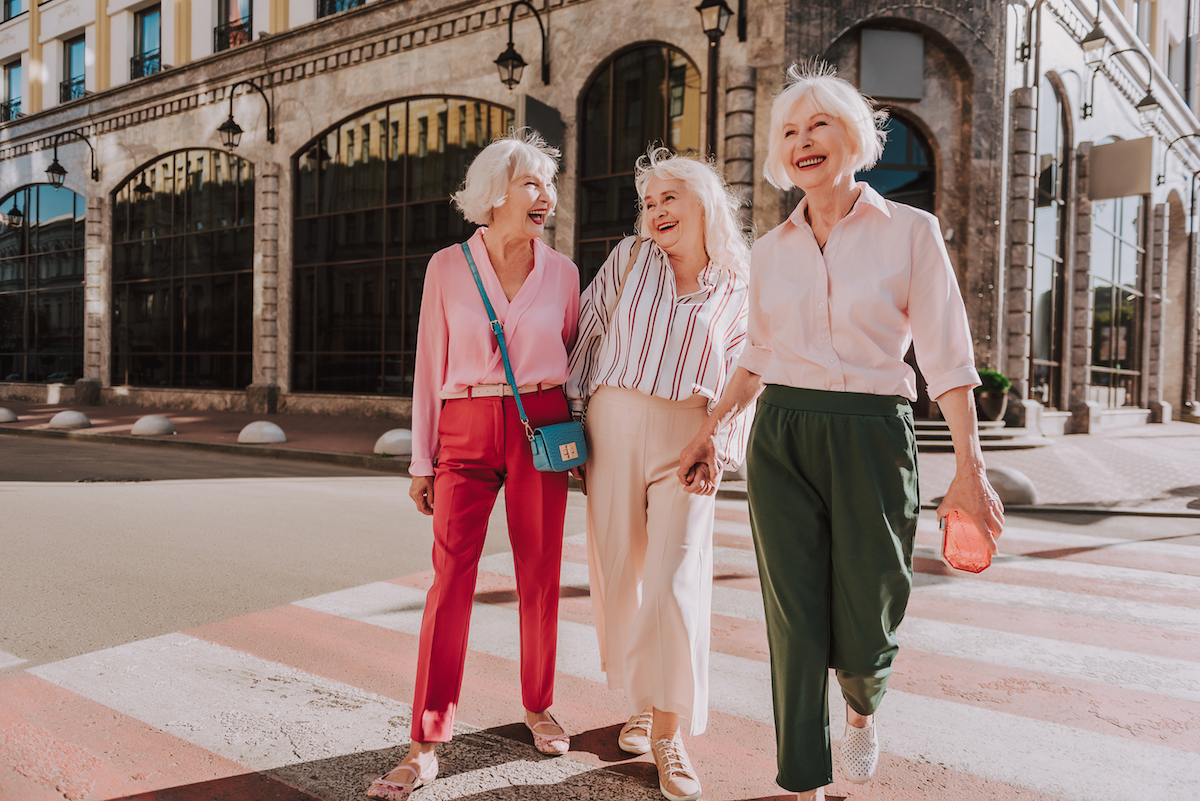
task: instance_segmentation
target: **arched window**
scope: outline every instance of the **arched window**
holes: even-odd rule
[[[1056,407],[1062,404],[1062,331],[1066,212],[1065,145],[1065,122],[1063,105],[1051,82],[1043,76],[1040,86],[1037,125],[1037,178],[1034,229],[1034,252],[1032,276],[1030,396],[1047,406]]]
[[[888,136],[881,159],[871,170],[860,173],[857,178],[866,182],[887,199],[913,206],[930,212],[934,212],[934,197],[935,177],[932,151],[926,139],[917,128],[893,116],[888,122]]]
[[[637,210],[637,198],[633,177],[636,161],[652,143],[660,143],[680,153],[697,153],[701,150],[700,134],[701,104],[699,71],[683,53],[668,46],[656,45],[634,49],[617,56],[603,66],[584,93],[581,106],[577,262],[581,272],[581,282],[585,287],[601,266],[611,249],[621,238],[633,233]]]
[[[112,383],[140,386],[241,389],[251,382],[255,174],[252,163],[219,150],[182,150],[161,157],[130,176],[114,193],[113,275],[112,284]]]
[[[71,382],[83,376],[83,312],[85,198],[69,190],[53,188],[50,184],[35,184],[13,191],[0,200],[0,206],[11,219],[17,211],[24,217],[21,226],[0,225],[0,381]]]
[[[411,396],[417,326],[425,269],[431,253],[464,240],[475,230],[453,208],[448,196],[463,182],[470,160],[493,139],[506,135],[515,122],[512,110],[469,98],[436,97],[403,100],[373,108],[328,130],[295,158],[294,295],[291,390]]]

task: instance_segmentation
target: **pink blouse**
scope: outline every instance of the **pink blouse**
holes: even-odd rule
[[[835,225],[822,252],[806,219],[804,199],[787,220],[758,240],[753,247],[749,303],[748,343],[737,364],[762,378],[764,383],[823,390],[902,396],[917,400],[915,372],[904,360],[911,342],[932,399],[954,388],[980,384],[974,364],[973,346],[963,299],[935,216],[914,208],[888,201],[866,183],[858,182],[861,193],[849,214]]]
[[[413,394],[411,475],[432,476],[438,451],[438,426],[442,405],[441,392],[461,392],[474,385],[506,384],[504,365],[485,308],[459,244],[439,251],[431,258],[426,271],[419,322]],[[565,383],[568,375],[568,354],[576,338],[579,301],[579,272],[572,260],[534,239],[534,267],[512,302],[508,301],[488,255],[481,227],[467,242],[498,320],[503,324],[508,352],[517,385]]]

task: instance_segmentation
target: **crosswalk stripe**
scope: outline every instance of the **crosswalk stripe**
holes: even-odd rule
[[[27,660],[5,652],[0,651],[0,670],[15,667],[26,662]]]

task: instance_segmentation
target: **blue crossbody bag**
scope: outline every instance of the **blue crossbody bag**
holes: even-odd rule
[[[518,387],[513,374],[506,346],[503,328],[496,315],[484,288],[478,271],[467,243],[462,243],[462,248],[486,309],[492,330],[498,342],[508,383],[512,387],[519,415],[532,449],[534,466],[537,470],[545,472],[564,472],[587,462],[588,453],[582,424],[578,420],[532,429],[523,407]]]

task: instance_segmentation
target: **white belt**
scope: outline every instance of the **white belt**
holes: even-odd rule
[[[460,392],[453,392],[443,391],[439,394],[442,400],[513,396],[512,385],[506,384],[480,385],[474,386]],[[529,385],[523,385],[519,387],[520,394],[524,394],[555,389],[560,385],[545,383]]]

